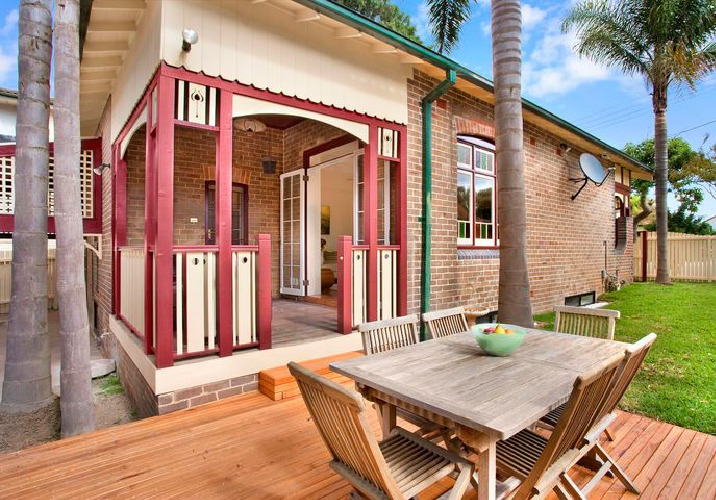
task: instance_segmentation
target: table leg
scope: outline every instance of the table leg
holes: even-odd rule
[[[497,487],[496,468],[496,439],[478,431],[460,426],[457,427],[457,437],[478,455],[477,465],[478,483],[478,498],[481,500],[495,500]]]
[[[383,434],[383,440],[389,437],[393,429],[397,426],[396,407],[393,405],[383,402],[377,402],[377,404],[381,418],[380,423]]]

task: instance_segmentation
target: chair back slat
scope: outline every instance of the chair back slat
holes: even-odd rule
[[[369,355],[417,344],[419,341],[419,318],[417,314],[413,314],[388,320],[360,324],[358,328],[362,335],[363,347],[366,354]]]
[[[377,441],[370,429],[364,402],[358,394],[293,362],[288,365],[290,373],[297,381],[303,400],[333,459],[386,494],[390,498],[401,498],[399,487],[390,473]]]
[[[464,307],[457,307],[455,308],[429,312],[422,315],[423,322],[426,324],[429,336],[432,339],[444,337],[468,331],[468,326]]]
[[[614,411],[616,407],[623,397],[630,384],[643,363],[643,362],[656,339],[656,333],[651,333],[627,348],[625,358],[623,363],[608,397],[605,406],[605,415]]]
[[[608,391],[618,371],[624,357],[623,353],[612,357],[595,369],[576,378],[570,398],[563,413],[548,441],[543,452],[530,473],[520,486],[515,498],[529,498],[535,485],[555,462],[569,451],[580,446],[584,437],[602,413],[608,395]]]
[[[620,316],[620,312],[616,310],[602,309],[596,309],[580,307],[566,306],[555,306],[555,332],[568,333],[576,335],[586,336],[613,340],[616,327],[616,321]]]

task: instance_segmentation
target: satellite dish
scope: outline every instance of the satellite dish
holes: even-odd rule
[[[589,181],[591,181],[597,186],[601,186],[606,179],[609,173],[607,169],[602,164],[598,158],[591,154],[587,153],[581,153],[579,160],[579,167],[585,177],[578,179],[572,179],[576,182],[583,182],[576,194],[571,197],[572,201],[578,196]]]

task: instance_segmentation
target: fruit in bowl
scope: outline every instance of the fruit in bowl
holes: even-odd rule
[[[518,349],[521,345],[527,332],[524,328],[512,325],[494,324],[479,324],[472,327],[472,331],[480,348],[489,355],[498,356],[508,356]]]

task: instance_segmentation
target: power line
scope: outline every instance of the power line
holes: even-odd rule
[[[694,127],[683,130],[680,131],[673,135],[677,136],[683,133],[689,132],[705,126],[711,124],[716,123],[716,120],[711,120],[711,121],[695,126]]]

